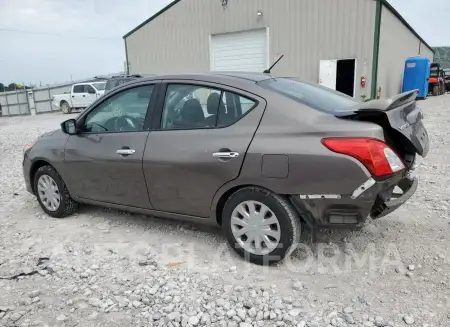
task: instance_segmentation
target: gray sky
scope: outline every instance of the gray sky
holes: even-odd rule
[[[13,82],[21,83],[46,84],[70,80],[71,76],[74,80],[93,76],[99,74],[118,72],[122,70],[125,58],[124,50],[123,35],[169,3],[169,0],[5,0],[0,0],[0,82],[7,83]],[[450,45],[450,33],[447,32],[446,23],[450,13],[450,0],[433,0],[431,6],[427,0],[389,0],[428,43],[432,45]],[[10,30],[18,30],[23,32],[15,32]]]
[[[10,82],[39,84],[41,80],[43,84],[68,81],[72,76],[74,80],[90,77],[101,74],[119,72],[123,70],[125,58],[123,35],[168,4],[171,0],[14,0],[0,0],[0,82],[5,84]],[[21,30],[25,32],[5,31],[1,29]],[[43,33],[34,34],[28,32]]]

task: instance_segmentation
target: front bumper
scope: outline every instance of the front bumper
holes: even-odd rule
[[[374,180],[370,183],[364,185],[371,185],[362,192],[356,192],[359,188],[352,194],[346,195],[315,195],[305,196],[293,195],[289,198],[300,215],[312,228],[337,228],[360,229],[365,223],[369,216],[373,219],[377,219],[387,215],[397,209],[410,199],[417,189],[418,185],[418,179],[403,173],[381,179]],[[393,193],[396,186],[402,190],[401,194]]]
[[[23,174],[27,191],[32,194],[34,194],[30,178],[31,165],[31,161],[26,152],[24,155],[22,166],[23,170]]]

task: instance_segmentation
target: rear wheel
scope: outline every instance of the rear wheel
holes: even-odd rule
[[[435,85],[436,86],[433,86],[432,92],[433,96],[438,96],[439,94],[439,86]]]
[[[34,179],[34,189],[39,203],[42,209],[49,215],[56,218],[62,218],[72,214],[78,209],[78,203],[71,198],[69,193],[63,180],[52,166],[47,165],[39,168],[35,174]]]
[[[66,114],[70,114],[72,110],[72,109],[66,101],[62,101],[60,106],[63,113]]]
[[[253,187],[247,187],[239,190],[232,195],[225,204],[222,216],[223,228],[229,244],[240,256],[253,263],[260,265],[269,265],[274,264],[282,260],[292,252],[300,239],[301,228],[300,219],[298,215],[290,203],[284,198],[264,189]]]

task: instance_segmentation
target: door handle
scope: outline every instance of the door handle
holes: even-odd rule
[[[116,151],[117,154],[124,155],[131,155],[135,154],[136,151],[132,149],[120,149]]]
[[[214,154],[213,152],[213,157],[220,158],[226,158],[228,159],[233,158],[237,158],[239,155],[239,153],[235,152],[215,152]]]

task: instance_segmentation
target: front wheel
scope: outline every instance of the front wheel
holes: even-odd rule
[[[63,180],[52,166],[47,165],[39,168],[35,174],[34,179],[34,190],[41,208],[49,215],[55,218],[62,218],[72,214],[78,209],[78,203],[73,200],[70,195]]]
[[[300,219],[298,215],[290,203],[284,198],[264,189],[253,187],[247,187],[239,190],[232,195],[225,204],[222,216],[223,228],[229,244],[240,256],[253,263],[260,265],[271,265],[281,261],[293,251],[300,239],[301,228]]]

